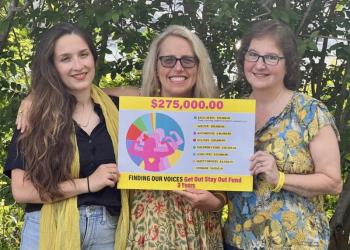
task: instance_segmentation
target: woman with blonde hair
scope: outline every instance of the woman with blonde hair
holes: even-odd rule
[[[214,72],[213,72],[208,53],[204,45],[197,35],[193,34],[190,30],[183,26],[171,25],[153,41],[143,67],[142,84],[141,92],[143,96],[161,96],[161,83],[158,76],[156,67],[159,55],[160,45],[167,37],[171,36],[180,37],[186,40],[190,43],[194,53],[199,61],[196,77],[197,79],[192,91],[192,97],[199,98],[214,98],[218,96],[218,92],[214,77]]]
[[[131,210],[130,219],[130,228],[127,249],[223,249],[220,223],[221,219],[221,209],[226,202],[226,196],[219,192],[211,192],[203,190],[188,189],[184,191],[133,190],[130,205]],[[199,37],[183,26],[172,25],[153,40],[143,68],[141,95],[146,96],[211,98],[217,97],[217,88],[215,84],[214,75],[206,49]]]

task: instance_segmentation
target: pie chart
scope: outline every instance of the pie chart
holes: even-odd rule
[[[151,113],[145,114],[137,118],[129,127],[126,137],[126,145],[129,156],[136,166],[148,171],[159,172],[174,167],[182,155],[185,147],[185,141],[183,131],[177,122],[169,116],[162,113],[153,112]]]

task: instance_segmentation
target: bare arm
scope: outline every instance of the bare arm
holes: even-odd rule
[[[136,87],[128,86],[126,87],[114,87],[101,89],[107,94],[113,96],[139,96],[140,94],[140,89]]]
[[[283,188],[285,189],[307,197],[324,194],[329,194],[336,195],[340,193],[342,189],[342,183],[340,165],[340,157],[339,148],[336,136],[333,130],[329,125],[320,130],[310,143],[310,148],[311,154],[315,167],[315,173],[310,175],[286,175],[285,183]]]
[[[330,194],[335,195],[340,193],[342,189],[342,184],[340,166],[340,157],[339,148],[336,136],[330,125],[322,128],[316,136],[312,140],[309,145],[312,159],[315,167],[315,173],[311,174],[286,174],[283,189],[294,192],[302,196],[309,197],[325,194]],[[267,182],[276,186],[278,179],[278,172],[275,160],[273,156],[265,152],[259,151],[251,158],[252,162],[251,171],[253,175],[261,174]]]
[[[22,133],[28,128],[28,115],[30,112],[33,97],[33,93],[30,93],[28,96],[23,99],[20,105],[17,116],[16,121],[17,129],[21,130],[21,134]],[[103,91],[107,94],[113,96],[139,96],[140,92],[139,88],[135,87],[127,86],[129,87],[120,87],[104,88]]]
[[[29,179],[25,178],[25,171],[21,169],[15,169],[11,171],[12,179],[11,186],[14,199],[19,203],[43,203],[48,202],[42,200],[39,195],[38,191],[33,184]],[[96,169],[94,173],[89,176],[90,192],[96,192],[107,186],[114,187],[118,179],[118,174],[117,169],[115,164],[102,164]],[[64,196],[59,199],[55,199],[55,201],[61,200],[73,197],[85,193],[89,193],[88,189],[87,178],[78,178],[71,181],[65,181],[59,184],[59,188]]]
[[[30,180],[25,177],[25,171],[20,169],[15,169],[11,171],[12,178],[11,187],[13,196],[15,200],[19,203],[44,203],[44,201],[40,198],[39,193]],[[80,194],[88,192],[87,187],[87,183],[86,178],[82,179],[73,179],[73,182],[69,181],[61,182],[60,187],[64,196],[62,199],[71,197],[76,196]]]

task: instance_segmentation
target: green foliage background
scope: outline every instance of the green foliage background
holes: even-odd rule
[[[0,249],[18,249],[23,217],[23,208],[13,201],[10,188],[10,180],[2,174],[8,144],[12,134],[19,101],[27,91],[30,80],[30,63],[33,49],[40,35],[44,30],[61,21],[67,21],[77,23],[93,33],[100,56],[98,62],[95,83],[104,86],[140,85],[142,63],[147,53],[151,39],[169,24],[182,24],[195,31],[204,42],[208,49],[222,97],[232,98],[241,96],[249,91],[243,79],[237,74],[236,61],[236,52],[239,39],[253,21],[272,18],[281,19],[289,24],[297,35],[300,55],[303,59],[302,68],[302,81],[299,89],[321,100],[327,105],[335,117],[341,136],[342,169],[345,177],[350,165],[350,151],[349,147],[350,129],[349,125],[350,109],[350,43],[350,2],[346,0],[297,0],[259,0],[255,1],[235,0],[176,0],[172,1],[120,0],[2,0],[0,4],[0,175]],[[327,213],[331,218],[337,198],[329,196],[327,200]]]

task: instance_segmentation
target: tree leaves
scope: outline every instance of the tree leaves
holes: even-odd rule
[[[274,18],[285,21],[298,36],[298,51],[303,60],[301,90],[306,91],[325,102],[334,114],[342,137],[342,161],[345,174],[349,167],[350,126],[348,117],[350,116],[350,70],[347,70],[350,64],[350,48],[349,44],[350,34],[350,4],[349,0],[311,1],[288,1],[200,0],[167,1],[163,0],[62,0],[30,1],[30,5],[19,12],[14,12],[14,16],[9,19],[8,14],[10,0],[3,0],[0,5],[0,36],[9,30],[8,36],[0,45],[0,134],[0,138],[8,138],[12,130],[19,99],[27,90],[27,86],[30,80],[30,63],[33,49],[43,31],[55,24],[64,21],[77,23],[93,34],[100,55],[95,82],[104,86],[140,85],[142,64],[153,38],[169,24],[182,24],[197,33],[207,47],[222,96],[229,98],[242,96],[249,91],[244,80],[238,74],[236,64],[237,48],[243,33],[257,20]],[[8,139],[2,139],[0,145],[0,161],[4,161]],[[6,188],[6,204],[13,202],[9,200],[9,188]],[[19,7],[23,7],[24,1],[19,1]],[[15,241],[10,240],[11,244],[17,246]],[[9,181],[5,178],[0,176],[0,180]]]

